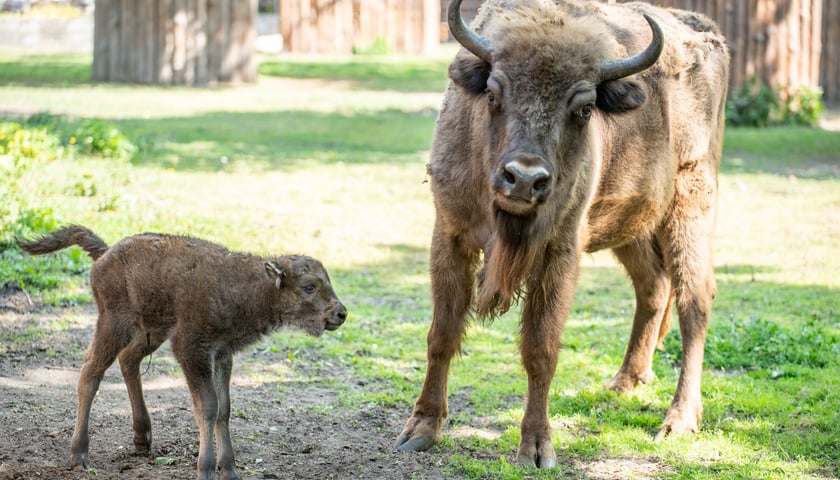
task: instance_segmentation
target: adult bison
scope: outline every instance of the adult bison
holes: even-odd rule
[[[460,0],[451,0],[448,13],[450,30],[463,47],[449,67],[450,83],[438,118],[428,170],[436,207],[430,266],[434,312],[428,339],[426,382],[397,444],[400,450],[425,450],[439,440],[447,409],[447,378],[452,356],[459,352],[470,308],[481,318],[492,318],[506,311],[514,300],[523,300],[520,352],[529,383],[517,461],[547,469],[556,463],[547,414],[549,386],[555,371],[561,332],[570,308],[582,253],[610,248],[629,274],[636,292],[636,312],[624,363],[606,386],[624,392],[652,379],[652,353],[666,331],[672,302],[676,302],[683,342],[683,362],[675,394],[658,436],[697,431],[702,412],[700,382],[707,325],[716,287],[713,276],[712,245],[728,71],[728,50],[716,26],[702,15],[639,3],[619,5],[556,0],[487,0],[470,30],[459,16]]]

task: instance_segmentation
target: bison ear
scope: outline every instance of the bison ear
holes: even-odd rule
[[[284,268],[279,264],[274,261],[270,260],[265,262],[265,266],[266,272],[269,278],[274,280],[275,284],[278,289],[282,286],[282,280],[286,275]]]
[[[638,81],[623,79],[603,82],[597,86],[596,106],[603,111],[613,113],[619,113],[633,110],[643,105],[646,99],[646,94],[641,84]]]
[[[481,94],[487,89],[487,80],[490,74],[491,68],[490,64],[469,53],[462,52],[458,54],[449,67],[449,76],[455,84],[463,88],[472,94]]]

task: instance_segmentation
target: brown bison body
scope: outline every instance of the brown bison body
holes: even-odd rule
[[[548,419],[548,391],[555,370],[561,332],[570,308],[582,253],[610,248],[627,270],[635,289],[637,307],[624,363],[607,386],[624,392],[652,379],[651,361],[655,346],[667,330],[672,302],[676,302],[683,342],[683,361],[679,383],[659,435],[697,431],[702,412],[700,381],[707,324],[716,288],[713,274],[712,245],[728,71],[728,51],[714,23],[699,15],[640,3],[617,5],[555,0],[490,0],[484,4],[471,30],[462,24],[457,0],[450,3],[450,27],[463,46],[450,66],[451,82],[443,102],[434,137],[429,170],[437,215],[432,240],[430,269],[434,310],[428,341],[428,367],[424,388],[396,445],[402,450],[423,450],[438,441],[447,412],[447,379],[451,358],[459,351],[470,309],[489,319],[505,311],[516,299],[522,299],[521,355],[529,383],[518,458],[521,463],[551,468],[556,463]]]
[[[71,445],[71,467],[87,469],[90,465],[88,429],[92,402],[106,370],[118,358],[131,402],[135,445],[138,452],[148,453],[151,443],[151,421],[143,397],[139,368],[142,360],[168,339],[175,356],[182,368],[191,394],[200,436],[197,479],[208,480],[218,477],[226,480],[239,479],[229,430],[230,404],[229,390],[233,354],[276,328],[292,326],[318,337],[325,330],[336,330],[345,320],[348,311],[336,296],[324,266],[314,258],[296,255],[267,258],[230,251],[224,247],[195,238],[149,233],[129,237],[109,247],[91,231],[82,226],[67,226],[38,240],[17,242],[29,254],[45,254],[74,245],[80,245],[94,260],[90,281],[99,314],[93,338],[85,356],[78,384],[78,412]]]

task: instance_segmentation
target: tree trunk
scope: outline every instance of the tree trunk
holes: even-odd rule
[[[96,0],[95,17],[93,77],[94,81],[168,85],[203,85],[219,83],[251,82],[255,80],[257,68],[255,54],[257,0]]]

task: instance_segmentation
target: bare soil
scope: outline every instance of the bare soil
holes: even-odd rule
[[[37,307],[25,293],[6,284],[0,288],[0,479],[194,479],[199,438],[185,382],[166,344],[156,353],[144,378],[145,397],[153,420],[153,443],[150,455],[135,455],[132,440],[130,405],[117,364],[109,369],[93,404],[90,453],[93,470],[82,472],[68,470],[70,440],[75,416],[77,375],[95,323],[96,311],[93,305],[57,308]],[[307,355],[318,356],[318,351],[295,353],[300,362],[290,363],[282,354],[252,347],[236,357],[231,395],[233,408],[231,428],[238,465],[245,479],[445,479],[443,467],[451,453],[397,453],[392,445],[411,409],[370,405],[356,411],[335,407],[336,393],[326,385],[331,381],[353,382],[354,388],[369,388],[329,362],[305,362]],[[260,369],[267,371],[282,361],[296,373],[293,382],[258,381]]]

